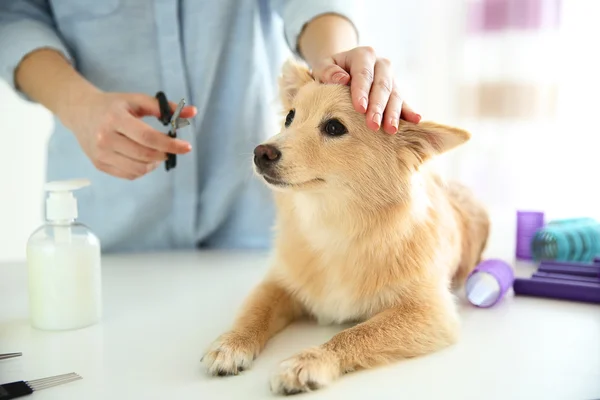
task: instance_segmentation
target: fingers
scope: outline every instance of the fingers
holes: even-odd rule
[[[371,129],[377,131],[381,126],[382,121],[384,117],[384,110],[385,110],[393,90],[393,75],[391,65],[388,59],[380,59],[376,61],[374,68],[374,76],[369,97],[369,104],[367,114],[367,126]],[[400,112],[398,108],[398,116]]]
[[[115,152],[106,154],[97,166],[99,169],[111,175],[125,179],[132,180],[139,178],[147,174],[157,168],[160,162],[145,163],[134,160]]]
[[[383,115],[383,122],[382,126],[384,131],[389,134],[394,134],[398,131],[399,120],[401,116],[402,105],[403,103],[402,99],[398,91],[397,86],[395,80],[393,80],[392,90]]]
[[[352,102],[356,110],[361,113],[366,113],[368,108],[370,91],[374,77],[374,71],[376,60],[374,49],[367,47],[356,53],[354,53],[350,62],[350,74],[352,78],[351,83]]]
[[[318,79],[321,83],[338,84],[347,85],[350,80],[350,75],[343,68],[339,66],[335,63],[334,59],[330,58],[320,64],[315,68],[313,72],[316,79]]]
[[[102,162],[108,168],[119,170],[121,176],[127,179],[136,179],[145,175],[156,168],[161,163],[157,162],[147,163],[133,160],[119,153],[114,152],[107,155]]]
[[[416,123],[420,122],[421,116],[413,111],[407,104],[403,103],[398,87],[394,81],[392,65],[389,60],[376,57],[375,51],[370,47],[358,47],[351,50],[336,54],[332,58],[330,63],[328,59],[316,69],[321,81],[327,83],[338,83],[335,78],[342,79],[340,73],[350,71],[350,86],[353,106],[358,112],[366,114],[366,123],[369,128],[376,131],[382,128],[386,133],[393,134],[397,132],[400,120]],[[349,82],[344,77],[342,82]]]
[[[406,121],[411,122],[416,124],[420,122],[421,118],[421,116],[412,110],[412,108],[405,103],[404,103],[402,107],[401,118]]]
[[[144,116],[153,116],[160,119],[160,109],[158,100],[154,97],[143,94],[129,94],[128,97],[129,102],[132,106],[132,110],[135,115],[139,117]],[[197,113],[197,109],[193,106],[184,106],[181,113],[181,118],[189,118],[194,117]],[[173,113],[177,107],[177,103],[170,101],[168,102]]]
[[[130,180],[137,179],[134,175],[127,173],[109,164],[103,163],[104,162],[100,162],[96,164],[96,167],[100,170],[112,176],[124,179]]]
[[[185,118],[190,118],[194,117],[197,113],[197,108],[194,106],[184,106],[181,112],[180,117]],[[170,101],[169,104],[171,108],[171,111],[173,112],[175,111],[177,107],[177,103]]]
[[[113,137],[113,142],[112,147],[116,153],[118,153],[131,159],[139,162],[148,163],[158,162],[166,160],[166,154],[141,145],[121,134],[115,133]]]
[[[191,149],[191,145],[183,140],[172,138],[154,129],[134,116],[126,115],[121,120],[116,130],[139,144],[162,153],[183,154],[188,153]]]

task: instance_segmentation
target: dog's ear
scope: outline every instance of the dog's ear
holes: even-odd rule
[[[471,136],[467,131],[457,128],[432,122],[422,122],[418,124],[406,123],[402,124],[397,134],[407,140],[411,148],[420,159],[424,161],[436,155],[442,154],[463,144],[469,140]]]
[[[286,109],[291,108],[291,104],[298,91],[305,85],[314,80],[308,68],[294,60],[290,59],[283,64],[282,73],[279,78],[279,90],[281,101]]]

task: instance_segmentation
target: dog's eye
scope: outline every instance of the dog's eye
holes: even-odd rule
[[[293,121],[295,114],[295,110],[293,109],[291,110],[290,110],[286,117],[285,123],[285,127],[289,127]]]
[[[335,119],[331,119],[326,122],[323,127],[324,132],[331,136],[339,136],[344,134],[348,132],[346,128],[339,120]]]

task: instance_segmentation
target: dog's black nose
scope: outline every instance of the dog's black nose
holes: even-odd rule
[[[257,167],[262,170],[267,169],[277,162],[281,157],[281,152],[275,147],[271,145],[258,145],[254,150],[254,162]]]

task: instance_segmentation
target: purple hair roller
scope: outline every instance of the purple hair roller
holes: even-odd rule
[[[596,277],[576,275],[560,273],[544,272],[535,272],[532,276],[532,278],[545,278],[559,280],[566,280],[586,282],[600,283],[600,277]]]
[[[566,274],[582,276],[595,277],[600,276],[600,265],[594,264],[589,264],[583,265],[575,263],[541,262],[538,268],[538,272],[544,272]]]
[[[515,294],[529,296],[550,298],[591,303],[600,303],[600,282],[581,282],[570,280],[561,280],[539,277],[535,277],[531,279],[516,278],[513,284],[513,289]]]
[[[532,260],[531,249],[531,245],[532,239],[538,229],[542,228],[545,224],[543,212],[529,211],[517,211],[516,242],[516,258],[523,260]]]
[[[470,303],[478,307],[486,308],[495,305],[505,294],[512,284],[514,279],[514,273],[512,267],[507,263],[499,259],[490,259],[482,262],[468,275],[466,282],[466,296]]]

